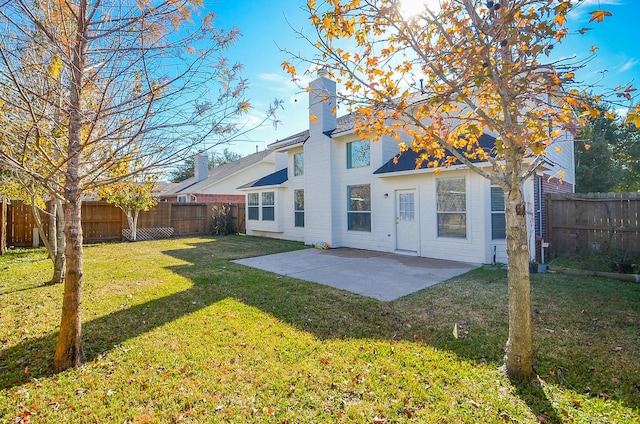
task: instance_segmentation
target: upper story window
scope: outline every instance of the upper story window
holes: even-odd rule
[[[304,153],[300,152],[293,155],[294,167],[294,176],[300,176],[304,175]]]
[[[437,180],[437,228],[439,237],[445,237],[466,238],[466,183],[465,178],[447,178]]]
[[[492,239],[497,240],[502,239],[506,239],[505,203],[505,194],[501,187],[493,186],[491,188],[491,225]]]
[[[370,140],[360,140],[356,141],[347,143],[347,169],[357,168],[361,167],[365,167],[370,165]]]

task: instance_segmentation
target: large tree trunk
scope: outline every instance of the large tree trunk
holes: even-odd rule
[[[80,174],[83,151],[82,135],[83,121],[83,95],[82,97],[84,71],[86,66],[86,57],[87,41],[86,32],[87,0],[80,0],[76,16],[77,27],[73,48],[73,61],[71,69],[68,139],[68,158],[65,176],[64,196],[66,201],[64,210],[65,220],[66,256],[67,260],[61,323],[53,364],[53,368],[57,371],[80,365],[85,361],[81,337],[81,322],[83,271],[83,238],[81,222],[82,191]]]
[[[81,199],[76,200],[65,204],[65,225],[67,268],[65,281],[62,314],[60,328],[53,364],[54,370],[62,370],[72,367],[81,365],[85,359],[82,345],[81,332],[82,289],[83,279],[83,260],[81,216]]]
[[[514,377],[530,377],[533,372],[533,351],[531,305],[530,295],[529,254],[527,231],[527,221],[523,190],[520,183],[510,191],[505,193],[505,207],[508,261],[508,292],[509,314],[509,338],[506,345],[505,368],[508,375]]]

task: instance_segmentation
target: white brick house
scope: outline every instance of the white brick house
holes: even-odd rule
[[[318,119],[309,121],[309,129],[268,146],[278,154],[274,172],[239,188],[247,193],[247,234],[302,241],[308,244],[325,241],[332,247],[348,247],[464,261],[474,263],[507,262],[504,234],[503,191],[463,165],[456,165],[435,174],[433,169],[415,169],[415,154],[407,152],[400,156],[397,165],[392,160],[398,153],[397,142],[388,137],[373,143],[358,139],[353,130],[353,119],[350,114],[337,119],[334,113],[335,85],[321,70],[311,85],[309,112]],[[561,153],[550,147],[545,173],[530,179],[525,187],[530,229],[530,248],[533,260],[536,250],[536,235],[540,239],[543,233],[541,208],[545,187],[548,191],[554,175],[561,169],[565,172],[564,181],[552,185],[553,191],[574,191],[573,140],[571,134],[565,133],[555,142],[563,148]],[[494,139],[486,134],[480,141],[491,145]]]

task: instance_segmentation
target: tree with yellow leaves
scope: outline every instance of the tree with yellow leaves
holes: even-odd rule
[[[157,204],[155,193],[157,185],[157,176],[150,174],[131,174],[131,170],[136,168],[136,164],[132,163],[122,162],[119,166],[110,170],[115,178],[118,174],[122,174],[129,175],[129,177],[121,179],[114,183],[100,188],[98,192],[99,198],[118,207],[125,213],[130,231],[130,235],[129,240],[133,242],[137,241],[137,227],[139,211],[147,211]]]
[[[400,0],[326,0],[320,4],[310,0],[307,4],[310,19],[317,32],[317,39],[309,39],[319,53],[313,57],[292,56],[309,67],[323,67],[347,89],[340,99],[350,111],[356,111],[356,131],[360,137],[375,141],[385,136],[397,138],[400,151],[413,150],[431,167],[440,168],[462,163],[504,190],[508,261],[509,335],[506,345],[505,372],[511,376],[530,376],[533,372],[533,353],[529,266],[530,259],[523,184],[543,165],[546,149],[564,132],[572,130],[578,118],[574,112],[576,106],[584,108],[586,117],[598,112],[582,101],[578,91],[566,86],[575,77],[573,64],[549,60],[549,52],[569,33],[565,25],[571,10],[580,2],[541,0],[482,1],[478,0],[442,0],[437,10],[424,6],[418,14],[405,15]],[[484,134],[494,135],[495,143],[489,151],[480,147],[479,138]],[[296,77],[296,65],[286,61],[282,67]],[[610,13],[596,10],[591,20],[602,20]],[[632,89],[618,88],[617,93],[629,94]]]
[[[227,62],[222,53],[240,36],[237,27],[227,30],[217,27],[213,14],[201,13],[203,0],[15,0],[0,3],[0,105],[0,165],[23,173],[42,186],[53,197],[60,199],[64,206],[67,263],[61,321],[53,368],[59,370],[82,364],[85,359],[81,334],[81,310],[84,282],[81,215],[82,197],[134,174],[176,162],[202,149],[201,143],[206,141],[210,148],[249,131],[240,117],[248,112],[250,106],[244,95],[247,83],[240,75],[243,66]],[[110,172],[126,162],[136,164],[128,173]]]

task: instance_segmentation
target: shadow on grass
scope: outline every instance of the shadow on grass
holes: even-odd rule
[[[538,422],[548,424],[559,424],[565,422],[558,413],[551,400],[549,400],[540,382],[537,378],[528,379],[510,378],[511,383],[516,390],[517,395],[527,404],[529,408],[538,418]]]
[[[87,362],[91,362],[101,354],[121,343],[207,306],[222,299],[212,295],[205,285],[196,285],[190,289],[121,310],[87,322],[83,324],[83,340]],[[0,351],[0,390],[23,384],[32,380],[53,375],[50,367],[58,336],[57,332],[43,337],[28,339]]]
[[[500,310],[491,312],[501,320],[496,326],[505,330],[502,334],[491,329],[472,332],[466,341],[454,339],[451,334],[451,327],[438,320],[439,295],[448,289],[442,285],[394,302],[383,302],[312,283],[302,284],[297,280],[253,269],[225,261],[237,258],[228,245],[211,241],[192,245],[188,248],[162,252],[189,264],[169,267],[171,271],[190,280],[194,285],[187,290],[118,311],[84,323],[83,330],[87,360],[92,361],[102,353],[125,341],[227,298],[234,298],[249,306],[255,307],[301,330],[312,334],[320,339],[367,338],[382,340],[405,340],[422,343],[441,350],[447,350],[472,363],[488,363],[498,368],[502,362],[502,345],[506,339],[506,319]],[[26,340],[0,352],[0,389],[9,388],[51,374],[50,368],[57,334]],[[536,415],[550,422],[562,422],[538,381],[512,381],[517,393]],[[633,408],[638,408],[638,400],[630,395],[621,394],[618,398]],[[504,275],[496,272],[495,278],[503,279]],[[585,380],[584,385],[593,384]]]

